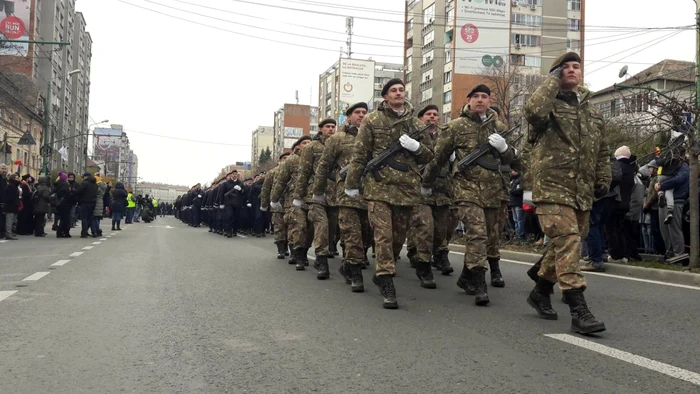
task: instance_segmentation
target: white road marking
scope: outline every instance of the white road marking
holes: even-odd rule
[[[238,235],[238,237],[242,238],[247,239],[248,237],[244,235]]]
[[[69,257],[77,257],[83,254],[85,252],[75,252],[71,254],[70,253]]]
[[[574,336],[566,334],[545,334],[546,337],[555,339],[583,348],[644,368],[667,375],[671,377],[689,382],[696,385],[700,386],[700,374],[640,356],[613,348]]]
[[[90,250],[95,247],[91,246],[85,246],[85,247],[81,249],[86,250]]]
[[[4,243],[8,242],[8,240],[0,240],[0,243]]]
[[[101,244],[101,242],[97,241],[92,243],[93,245],[97,245]]]
[[[4,300],[5,299],[16,293],[18,291],[14,290],[16,291],[0,291],[0,301]]]
[[[36,281],[42,278],[50,273],[51,272],[37,272],[22,280],[25,281]]]
[[[105,241],[108,239],[106,238],[100,238],[100,241]]]
[[[696,286],[679,284],[659,281],[639,278],[629,277],[610,274],[602,273],[590,272],[586,272],[585,275],[592,275],[625,280],[654,284],[700,291],[700,287]],[[510,263],[528,266],[532,266],[535,264],[531,263],[507,259],[502,259],[499,261]],[[464,253],[460,252],[451,251],[448,253],[459,255],[464,255]]]
[[[60,260],[50,265],[53,266],[62,266],[71,261],[72,260]]]

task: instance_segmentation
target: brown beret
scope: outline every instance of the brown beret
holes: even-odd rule
[[[575,52],[568,52],[558,57],[553,63],[549,71],[551,72],[557,68],[563,65],[564,63],[573,61],[581,63],[581,59],[579,55]]]

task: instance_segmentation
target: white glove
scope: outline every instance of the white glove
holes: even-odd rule
[[[220,205],[219,208],[220,209],[225,209],[225,206],[224,205]]]
[[[358,198],[360,195],[359,189],[344,189],[345,194],[350,197],[353,198]]]
[[[198,198],[202,198],[202,197],[201,193],[199,196],[198,194]]]
[[[249,208],[253,206],[252,205],[251,203],[247,203],[247,207]]]
[[[456,159],[456,152],[453,151],[453,152],[450,157],[449,160],[450,162],[454,162]]]
[[[492,134],[488,137],[489,141],[489,144],[493,147],[500,153],[504,153],[507,151],[508,147],[507,143],[503,137],[498,134]]]
[[[402,147],[411,152],[415,152],[419,149],[420,145],[420,143],[414,139],[405,134],[404,134],[400,137],[399,141]]]
[[[261,211],[265,212],[269,209],[266,207],[262,207],[261,205],[260,209]]]
[[[293,206],[297,207],[301,207],[303,205],[303,201],[298,199],[294,199],[293,202]]]
[[[281,209],[282,207],[280,203],[278,202],[271,202],[270,205],[271,208],[274,209]]]
[[[421,195],[424,197],[428,197],[432,195],[432,188],[426,188],[422,186],[421,187]]]
[[[322,203],[326,201],[326,197],[325,194],[319,195],[315,195],[314,193],[313,197],[313,201],[318,203]]]
[[[242,190],[240,186],[239,185],[235,185],[233,189],[239,191],[241,191]]]

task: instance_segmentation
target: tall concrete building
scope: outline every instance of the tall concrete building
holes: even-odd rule
[[[252,132],[252,141],[251,158],[252,168],[257,169],[259,165],[259,160],[262,152],[269,148],[272,153],[274,149],[274,128],[270,126],[260,126]]]
[[[4,43],[0,48],[0,73],[20,73],[29,77],[45,98],[49,86],[51,93],[49,105],[49,134],[41,136],[44,141],[36,141],[40,144],[53,141],[54,155],[50,158],[49,165],[52,169],[64,169],[77,172],[84,169],[85,150],[87,146],[87,138],[83,134],[87,133],[89,101],[90,68],[92,40],[86,29],[86,23],[82,14],[75,11],[75,0],[29,0],[25,2],[15,1],[15,15],[23,21],[26,31],[18,40],[28,40],[71,43],[67,45]],[[67,160],[62,160],[58,152],[64,145],[68,150]],[[67,74],[80,69],[80,73]]]
[[[347,106],[362,101],[368,104],[370,111],[376,108],[383,100],[381,93],[382,87],[392,78],[404,79],[403,64],[378,63],[371,60],[347,59],[341,59],[319,76],[319,113],[321,118],[332,118],[342,122],[344,118],[344,112]],[[345,80],[345,74],[350,80],[359,81],[351,87],[349,92],[347,88],[349,82]],[[364,87],[366,91],[356,94],[348,94],[355,91]],[[357,72],[363,63],[369,64],[362,69],[362,73]],[[367,84],[362,83],[366,77]],[[348,99],[344,98],[346,94]]]
[[[501,68],[507,73],[516,68],[521,75],[542,75],[547,73],[554,59],[560,54],[568,50],[578,51],[583,59],[585,0],[496,0],[482,1],[460,0],[407,0],[405,18],[405,63],[408,99],[418,108],[434,103],[442,109],[442,122],[458,116],[460,108],[466,103],[466,95],[473,86],[486,81],[485,76]]]
[[[318,132],[319,112],[318,107],[312,107],[308,105],[292,104],[283,104],[285,105],[274,113],[273,128],[274,139],[273,142],[273,161],[276,162],[278,157],[284,152],[290,152],[293,144],[298,138],[304,135],[314,135]]]

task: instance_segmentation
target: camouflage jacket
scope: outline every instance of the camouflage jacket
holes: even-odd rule
[[[275,178],[270,197],[271,202],[279,202],[286,208],[292,207],[293,199],[289,197],[294,195],[295,182],[299,170],[301,157],[298,150],[297,150],[286,159],[278,168],[275,175]],[[283,197],[287,197],[284,201],[280,201]]]
[[[604,122],[600,114],[589,102],[590,91],[580,86],[577,93],[559,91],[559,78],[549,76],[524,105],[523,109],[530,126],[527,141],[531,146],[529,167],[534,203],[550,203],[566,205],[576,209],[586,211],[591,210],[596,186],[607,187],[611,181],[609,153],[605,138]]]
[[[295,182],[293,198],[301,200],[311,204],[313,198],[313,191],[311,185],[313,184],[315,176],[321,156],[324,150],[327,139],[321,134],[320,130],[311,143],[308,144],[301,153],[300,166]],[[327,191],[321,194],[327,194]],[[325,201],[322,205],[326,205]]]
[[[313,190],[314,194],[322,194],[327,191],[330,193],[336,193],[333,197],[337,206],[367,210],[367,202],[362,198],[357,199],[348,197],[344,192],[345,186],[345,181],[340,179],[338,171],[350,163],[351,158],[358,130],[355,126],[345,125],[342,130],[338,132],[326,141],[325,147],[317,168],[315,181],[313,185]],[[331,194],[327,194],[327,199],[330,201]],[[335,177],[335,181],[331,179]]]
[[[443,166],[441,166],[436,178],[432,185],[432,195],[428,197],[422,197],[422,203],[434,206],[448,206],[452,205],[453,192],[451,174],[451,163],[448,163]],[[432,148],[434,148],[437,141],[439,129],[433,132],[432,129],[427,136],[424,143]],[[425,177],[425,170],[423,174]]]
[[[362,181],[361,177],[368,161],[388,148],[394,141],[398,141],[402,134],[407,134],[417,129],[424,128],[424,124],[413,115],[413,107],[406,101],[404,114],[400,116],[383,101],[377,109],[365,117],[359,130],[346,180],[346,189],[359,189]],[[394,167],[405,167],[408,171],[402,171],[388,165],[378,170],[379,180],[376,180],[372,173],[364,177],[364,197],[369,201],[380,201],[399,206],[413,206],[421,203],[419,165],[429,163],[433,156],[433,150],[424,144],[420,144],[419,149],[412,153],[403,149],[391,158]],[[425,139],[426,131],[416,139],[420,142]]]
[[[464,172],[458,171],[457,162],[484,143],[488,141],[488,136],[494,133],[502,133],[508,128],[498,120],[495,112],[490,109],[483,121],[477,113],[470,111],[466,105],[462,110],[459,118],[451,121],[441,128],[438,135],[435,151],[435,158],[426,168],[424,178],[424,185],[428,187],[432,186],[438,176],[442,167],[448,164],[452,151],[457,155],[452,172],[453,196],[455,203],[466,202],[473,203],[483,208],[497,208],[501,206],[503,187],[503,176],[510,176],[496,171],[491,171],[474,164]],[[509,146],[508,150],[500,155],[494,148],[484,156],[488,160],[504,165],[509,165],[514,156],[513,148]]]
[[[275,181],[276,175],[280,168],[283,162],[275,167],[266,174],[265,179],[263,183],[262,190],[260,195],[261,207],[269,208],[271,191]],[[284,195],[279,199],[281,199],[280,204],[284,205]],[[272,210],[272,212],[279,212],[283,210]]]

